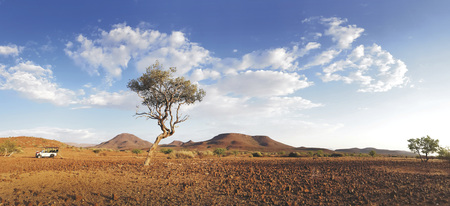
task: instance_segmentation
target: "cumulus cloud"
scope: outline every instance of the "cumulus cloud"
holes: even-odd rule
[[[20,52],[22,48],[17,46],[18,45],[10,45],[8,46],[0,46],[0,55],[9,56],[9,55],[13,56],[17,56]]]
[[[226,74],[235,73],[239,71],[246,70],[268,69],[275,70],[294,70],[298,68],[298,59],[308,54],[312,50],[320,48],[321,44],[316,42],[308,42],[304,47],[300,48],[297,44],[291,48],[279,48],[263,50],[259,50],[248,53],[243,55],[241,59],[235,58],[215,59],[215,62],[213,63],[214,67],[223,70]]]
[[[299,111],[323,106],[323,104],[313,102],[309,100],[299,97],[273,96],[255,96],[247,97],[249,96],[240,97],[229,95],[219,88],[214,86],[209,86],[205,88],[207,93],[203,102],[199,103],[193,111],[191,111],[195,116],[214,117],[216,121],[231,121],[235,122],[241,120],[243,124],[248,123],[250,119],[255,119],[253,122],[257,120],[257,119],[277,117],[282,118],[281,115],[285,115],[284,117],[295,115]]]
[[[308,81],[304,75],[300,75],[296,73],[289,73],[278,71],[263,70],[253,71],[249,70],[244,72],[233,75],[230,75],[219,81],[218,86],[224,93],[231,93],[236,95],[240,95],[250,97],[257,97],[280,96],[291,94],[297,90],[305,88],[311,86],[312,82]]]
[[[242,57],[242,61],[240,66],[240,71],[248,68],[257,69],[263,69],[269,67],[273,69],[282,69],[284,70],[296,67],[296,64],[294,63],[295,57],[293,53],[289,52],[284,48],[276,48],[276,49],[260,51],[256,51],[246,54]]]
[[[321,65],[322,66],[331,62],[335,57],[341,53],[341,51],[339,50],[330,49],[322,52],[318,55],[310,62],[303,67],[308,68],[310,68],[309,67]]]
[[[182,32],[175,31],[170,34],[162,33],[158,31],[130,27],[125,24],[117,24],[109,31],[102,31],[99,37],[95,39],[91,39],[80,34],[77,38],[75,42],[67,42],[65,53],[77,63],[83,66],[90,74],[99,75],[102,70],[110,81],[111,80],[120,78],[123,70],[127,68],[131,60],[135,60],[139,71],[143,71],[157,60],[168,66],[177,66],[179,74],[181,75],[187,72],[192,68],[206,62],[209,56],[209,51],[196,44],[189,41]]]
[[[8,68],[4,65],[0,65],[0,90],[10,90],[15,91],[24,97],[39,102],[47,102],[58,106],[81,105],[79,108],[100,107],[106,107],[133,110],[139,102],[138,100],[138,96],[130,91],[111,92],[94,90],[89,96],[83,97],[86,92],[81,89],[76,91],[62,87],[54,81],[53,73],[49,65],[45,68],[30,61],[27,61]]]
[[[366,47],[361,45],[356,48],[343,60],[337,61],[323,68],[323,74],[319,74],[321,78],[324,82],[335,81],[343,81],[348,84],[353,83],[359,83],[360,87],[359,92],[384,92],[396,87],[400,87],[406,84],[409,80],[405,75],[408,70],[404,62],[395,58],[388,52],[384,50],[378,44],[373,44],[372,46]]]
[[[94,107],[101,107],[116,108],[120,109],[129,110],[135,109],[137,105],[139,105],[141,100],[139,98],[136,94],[130,91],[110,92],[104,91],[100,91],[90,95],[86,97],[79,101],[79,105],[80,104],[84,106],[81,108]]]
[[[333,18],[321,18],[321,23],[329,26],[329,27],[325,32],[324,34],[332,37],[332,41],[337,43],[337,48],[340,49],[346,49],[351,47],[351,45],[357,38],[361,36],[362,32],[364,32],[364,28],[360,28],[355,25],[341,26],[341,24],[346,23],[347,23],[347,19],[343,19],[335,17],[331,17]]]
[[[220,72],[209,69],[195,69],[192,73],[190,77],[190,80],[196,82],[206,79],[210,79],[215,80],[219,79],[221,77],[221,73]]]
[[[53,74],[51,68],[44,68],[29,61],[19,63],[15,66],[6,69],[6,66],[0,66],[0,90],[13,90],[25,97],[34,100],[45,102],[49,102],[56,105],[66,105],[74,103],[76,100],[77,93],[71,90],[63,88],[53,81]]]

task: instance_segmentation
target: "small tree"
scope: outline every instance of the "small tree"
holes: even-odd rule
[[[140,153],[141,155],[142,151],[143,150],[137,149],[133,149],[132,152],[133,153],[137,155],[138,157]]]
[[[450,160],[450,147],[440,147],[437,153],[438,153],[438,157],[442,159],[449,160]]]
[[[153,153],[157,149],[158,145],[161,140],[173,135],[178,124],[184,122],[188,119],[188,116],[183,116],[180,112],[181,107],[184,105],[189,105],[202,100],[206,93],[202,89],[198,89],[196,84],[193,84],[188,80],[183,77],[173,77],[173,75],[176,71],[176,67],[172,67],[166,72],[157,60],[156,63],[146,69],[146,71],[141,77],[129,81],[127,87],[136,92],[139,97],[142,98],[142,105],[146,107],[149,111],[145,112],[136,112],[136,116],[156,120],[162,132],[156,139],[154,143],[148,151],[147,157],[144,163],[145,166],[148,166]]]
[[[5,157],[8,156],[10,156],[15,153],[21,151],[20,148],[17,147],[15,143],[9,140],[5,140],[1,145],[0,143],[0,153],[3,153]]]
[[[372,149],[369,153],[370,156],[375,157],[376,153],[377,152],[373,150]]]
[[[437,139],[435,140],[431,138],[427,135],[427,137],[423,137],[414,139],[409,139],[408,142],[409,142],[408,147],[411,151],[419,155],[420,158],[423,163],[423,161],[427,162],[429,158],[428,155],[437,152],[439,147],[439,140]],[[423,153],[425,156],[424,158],[422,155]]]
[[[212,152],[215,154],[220,157],[221,155],[222,157],[225,153],[227,151],[223,148],[217,148]]]

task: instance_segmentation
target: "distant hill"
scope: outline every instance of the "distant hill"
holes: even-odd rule
[[[268,151],[272,151],[293,150],[294,147],[284,144],[274,140],[267,136],[251,136],[243,134],[233,133],[224,133],[216,136],[210,140],[200,142],[196,142],[190,141],[182,144],[181,147],[188,149],[205,149],[212,148],[210,149],[219,148],[225,148],[233,150],[249,150]]]
[[[181,147],[184,143],[182,141],[178,141],[176,140],[168,144],[163,144],[159,146],[161,147]]]
[[[310,151],[315,152],[319,150],[321,150],[325,153],[332,153],[335,151],[328,149],[324,148],[320,148],[306,147],[298,147],[294,149],[299,152],[308,152]]]
[[[81,143],[67,142],[63,142],[66,144],[70,146],[77,147],[81,147],[85,148],[94,147],[97,145],[95,144]]]
[[[368,147],[369,148],[358,149],[360,148],[341,149],[334,150],[337,152],[353,153],[355,154],[364,153],[368,153],[373,150],[377,153],[376,154],[384,155],[399,156],[415,156],[415,154],[411,152],[398,150],[391,150],[379,149]]]
[[[38,147],[36,148],[51,147],[67,147],[68,145],[61,142],[54,140],[52,140],[36,137],[20,136],[18,137],[0,138],[0,144],[7,140],[9,140],[13,142],[18,146],[23,148]]]
[[[110,140],[95,146],[97,148],[102,148],[113,149],[122,150],[139,149],[150,148],[152,144],[150,142],[143,140],[132,134],[127,133],[123,133],[116,136]]]

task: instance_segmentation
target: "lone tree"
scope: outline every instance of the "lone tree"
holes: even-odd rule
[[[21,151],[20,148],[17,147],[15,143],[9,140],[5,140],[1,145],[0,143],[0,154],[3,153],[6,158],[7,154],[9,157],[13,154]]]
[[[438,151],[439,147],[439,140],[437,139],[435,140],[431,138],[427,135],[427,137],[423,137],[414,139],[413,138],[408,140],[409,143],[408,146],[411,151],[419,155],[420,158],[423,163],[423,161],[427,162],[429,158],[428,155],[429,154],[433,153]],[[426,156],[424,158],[421,153],[422,153]]]
[[[183,77],[173,77],[173,75],[176,71],[176,67],[172,67],[168,70],[164,70],[161,64],[157,60],[156,63],[146,69],[146,71],[141,77],[129,81],[127,87],[136,92],[139,97],[142,98],[142,105],[148,108],[148,112],[136,112],[136,116],[156,120],[162,132],[156,139],[154,143],[148,151],[147,157],[144,163],[147,167],[161,140],[173,135],[178,124],[184,122],[188,119],[188,116],[180,114],[180,108],[184,105],[189,105],[202,100],[205,95],[204,90],[197,88],[197,85],[193,84],[188,80]]]
[[[375,157],[376,153],[376,151],[375,150],[371,150],[369,153],[370,156]]]

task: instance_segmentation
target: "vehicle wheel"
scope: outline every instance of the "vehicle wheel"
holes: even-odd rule
[[[52,154],[51,153],[50,158],[54,158],[54,154]]]
[[[41,158],[41,155],[38,155],[37,158]]]

